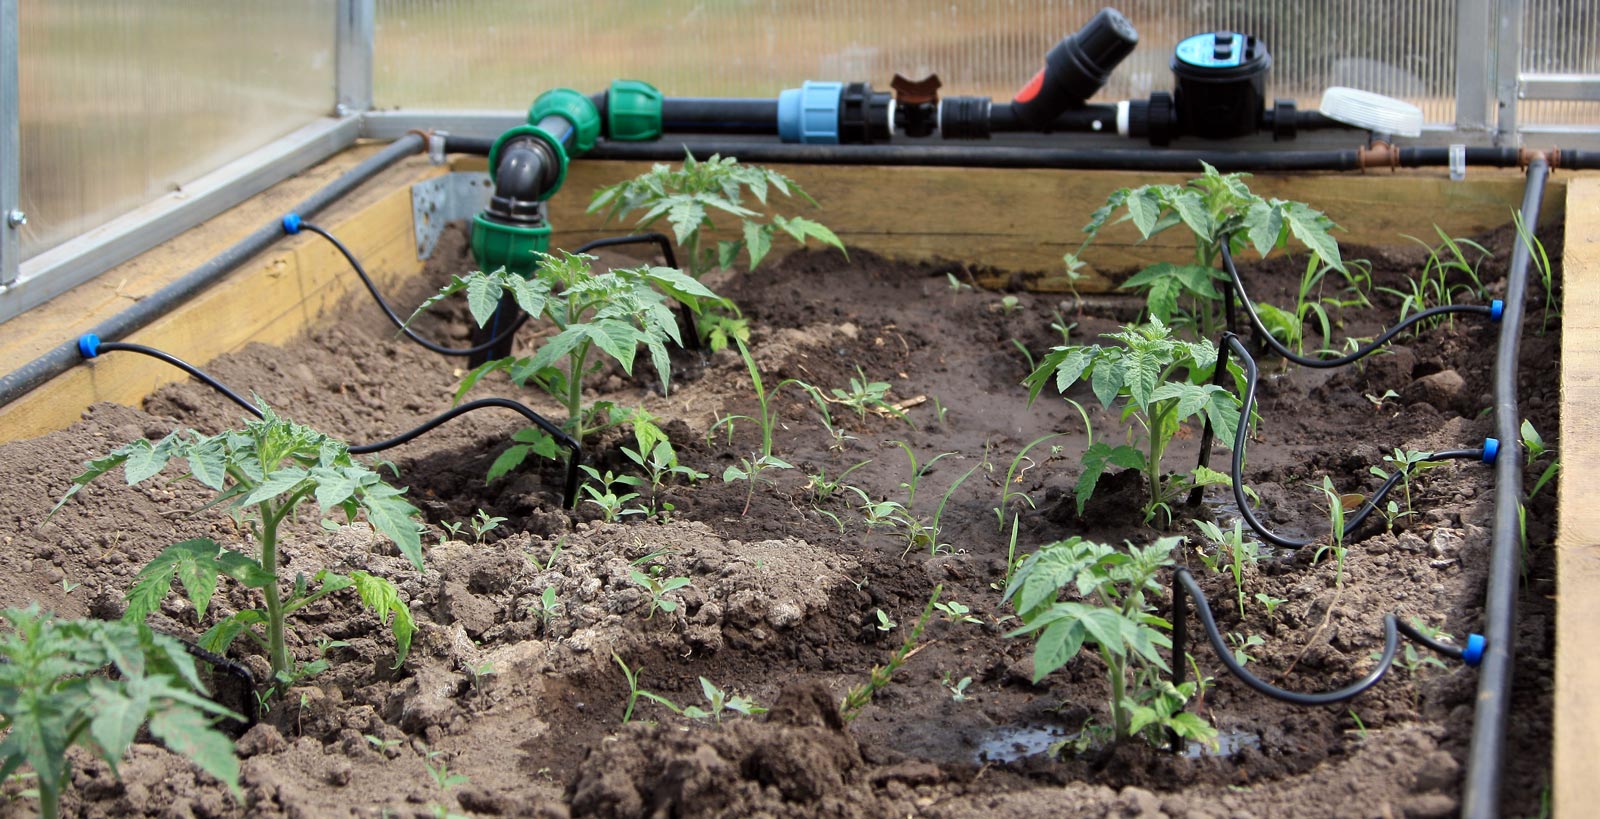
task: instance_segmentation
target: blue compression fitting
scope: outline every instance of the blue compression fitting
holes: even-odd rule
[[[843,91],[843,82],[806,81],[800,89],[786,89],[780,93],[778,108],[778,128],[781,141],[787,143],[820,144],[839,144],[839,120]]]
[[[297,234],[301,231],[302,219],[297,213],[290,213],[283,216],[281,222],[285,233],[291,235]]]
[[[98,354],[98,350],[101,340],[98,336],[92,333],[81,335],[77,340],[77,348],[81,356],[86,359],[95,358]]]

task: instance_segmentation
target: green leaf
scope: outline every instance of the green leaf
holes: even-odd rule
[[[171,455],[170,449],[166,444],[170,437],[159,444],[152,445],[148,440],[138,440],[131,443],[127,448],[124,470],[127,484],[131,486],[139,483],[159,473],[165,466]]]
[[[391,538],[419,572],[423,570],[421,538],[421,527],[417,519],[421,512],[402,497],[404,490],[381,484],[367,489],[362,493],[361,506],[366,510],[367,518],[378,531]]]
[[[188,758],[204,771],[227,785],[237,799],[242,799],[243,795],[238,783],[239,765],[232,741],[215,729],[204,715],[194,708],[174,706],[154,712],[149,723],[150,731],[170,749]]]
[[[246,632],[251,625],[266,625],[267,617],[263,611],[248,608],[218,622],[205,632],[198,641],[202,648],[217,654],[225,654],[236,638]]]
[[[286,467],[272,472],[256,487],[239,502],[244,506],[250,506],[274,499],[294,488],[309,476],[308,470],[296,467]]]
[[[214,490],[220,491],[224,488],[226,477],[227,452],[224,438],[219,436],[200,440],[187,448],[186,457],[190,473],[201,483]]]
[[[412,637],[416,629],[410,610],[400,599],[397,588],[389,581],[361,571],[353,571],[350,576],[363,603],[376,614],[381,623],[389,624],[397,645],[396,669],[402,665],[409,651]],[[390,624],[390,615],[394,618]]]
[[[1115,610],[1103,608],[1091,608],[1083,614],[1080,620],[1086,633],[1086,638],[1118,658],[1127,652],[1122,636],[1124,619],[1121,614]]]
[[[629,323],[616,320],[603,320],[590,324],[573,326],[581,327],[586,336],[605,353],[617,361],[630,376],[638,344],[643,340],[638,329]]]
[[[1062,667],[1079,653],[1085,636],[1085,629],[1082,621],[1075,620],[1059,620],[1049,625],[1038,637],[1033,656],[1034,666],[1032,680],[1035,684],[1052,672]]]
[[[476,272],[469,275],[466,280],[467,301],[470,313],[480,327],[486,326],[491,320],[498,309],[502,299],[503,289],[497,278],[481,272]]]
[[[141,570],[133,587],[126,595],[127,607],[123,618],[125,622],[141,623],[159,608],[161,602],[169,592],[174,576],[178,578],[199,616],[203,617],[215,592],[220,566],[216,560],[221,547],[209,538],[199,538],[180,542],[167,548]]]
[[[1217,226],[1210,213],[1204,198],[1198,191],[1186,190],[1173,197],[1170,203],[1186,226],[1198,236],[1208,241],[1216,239]]]
[[[118,686],[106,684],[101,680],[92,681],[94,703],[90,725],[90,734],[103,751],[102,755],[116,773],[116,765],[131,744],[150,709],[148,694],[131,686]]]
[[[514,445],[503,452],[498,456],[489,469],[485,479],[485,483],[490,483],[511,472],[523,463],[527,456],[532,451],[532,447],[527,445]]]
[[[668,220],[673,228],[676,241],[681,245],[686,243],[689,236],[700,228],[706,217],[705,207],[698,201],[688,198],[678,198],[668,203],[666,212]]]
[[[1095,363],[1091,377],[1091,390],[1103,407],[1109,408],[1123,387],[1125,362],[1120,352],[1113,355],[1100,357]]]
[[[1331,224],[1323,214],[1301,203],[1291,201],[1286,208],[1286,215],[1290,231],[1299,241],[1314,252],[1321,260],[1340,272],[1347,272],[1341,258],[1337,243],[1329,231]]]
[[[1284,231],[1284,219],[1280,209],[1264,201],[1257,200],[1250,205],[1244,217],[1244,225],[1248,238],[1262,258],[1266,257],[1282,242]]]
[[[749,220],[745,220],[742,225],[744,240],[747,247],[750,259],[750,266],[752,270],[758,266],[761,260],[765,258],[770,249],[774,227]]]
[[[1129,213],[1136,227],[1145,238],[1150,237],[1155,230],[1161,210],[1160,192],[1152,186],[1145,186],[1131,191],[1126,202]]]
[[[348,500],[355,492],[358,486],[359,471],[324,467],[316,467],[309,470],[309,476],[316,484],[314,495],[321,510],[325,513],[330,509]]]
[[[719,241],[717,246],[718,262],[718,267],[723,270],[731,268],[743,246],[743,241]]]

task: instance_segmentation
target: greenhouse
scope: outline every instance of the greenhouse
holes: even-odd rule
[[[1306,817],[1588,817],[1600,724],[1583,637],[1600,619],[1600,503],[1578,497],[1600,466],[1600,289],[1600,4],[1590,0],[971,2],[293,0],[277,3],[0,1],[0,571],[0,817]]]

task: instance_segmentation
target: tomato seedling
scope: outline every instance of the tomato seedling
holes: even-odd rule
[[[262,593],[263,609],[244,609],[214,624],[199,640],[203,648],[223,654],[237,637],[247,635],[266,649],[274,678],[291,680],[299,676],[285,640],[285,621],[290,615],[335,592],[354,587],[362,603],[389,625],[397,644],[397,665],[405,659],[415,627],[411,614],[391,581],[358,570],[343,576],[325,568],[309,579],[297,577],[286,596],[280,572],[280,527],[305,501],[314,501],[323,514],[339,509],[350,523],[362,514],[375,529],[392,539],[417,570],[423,569],[419,511],[403,497],[405,490],[384,482],[379,474],[351,457],[346,444],[310,428],[281,418],[257,396],[264,417],[250,420],[243,429],[207,436],[181,429],[156,442],[141,438],[87,464],[51,514],[91,482],[120,465],[130,487],[157,476],[170,461],[186,462],[188,476],[218,493],[208,506],[225,504],[234,519],[244,524],[257,546],[256,556],[225,548],[209,538],[190,539],[170,546],[142,569],[127,596],[126,621],[138,623],[157,610],[176,577],[200,618],[204,618],[222,576]]]
[[[1107,408],[1120,401],[1123,421],[1133,418],[1144,431],[1145,451],[1130,443],[1113,446],[1100,439],[1091,443],[1080,458],[1083,468],[1075,490],[1079,516],[1094,492],[1099,479],[1109,465],[1138,470],[1145,475],[1149,490],[1143,516],[1147,524],[1164,514],[1164,526],[1172,523],[1172,502],[1195,486],[1228,482],[1227,476],[1203,467],[1182,474],[1167,476],[1160,467],[1165,451],[1183,423],[1190,418],[1205,416],[1223,445],[1233,447],[1241,404],[1235,394],[1216,384],[1207,383],[1218,361],[1215,348],[1208,341],[1190,342],[1176,339],[1159,319],[1104,336],[1122,345],[1054,347],[1024,381],[1030,388],[1030,403],[1052,382],[1061,393],[1081,380],[1087,380],[1096,398]],[[1230,362],[1229,367],[1237,379],[1243,379],[1239,369]]]
[[[1156,575],[1173,566],[1172,552],[1182,539],[1168,536],[1142,548],[1130,545],[1124,550],[1075,537],[1043,546],[1019,567],[1003,597],[1012,603],[1024,625],[1006,636],[1034,635],[1033,680],[1037,682],[1075,658],[1085,645],[1098,649],[1106,667],[1114,739],[1119,742],[1141,734],[1154,745],[1166,743],[1168,730],[1183,738],[1214,742],[1217,730],[1195,714],[1182,710],[1185,703],[1196,694],[1196,682],[1175,686],[1160,673],[1169,669],[1158,648],[1171,648],[1169,623],[1155,615],[1149,594],[1163,591]],[[1060,600],[1063,590],[1078,595],[1078,600]]]

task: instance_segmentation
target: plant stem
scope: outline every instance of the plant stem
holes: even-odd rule
[[[1101,645],[1101,653],[1107,665],[1111,690],[1111,707],[1115,741],[1120,742],[1129,738],[1129,718],[1124,705],[1124,699],[1126,695],[1125,663],[1124,659],[1116,657],[1105,647]]]
[[[569,360],[570,369],[568,377],[567,394],[565,401],[569,415],[569,422],[572,426],[574,438],[581,444],[586,434],[583,413],[582,380],[587,357],[593,342],[586,341],[579,344],[570,355]]]
[[[260,563],[262,567],[274,579],[263,588],[267,618],[268,653],[270,665],[275,677],[288,673],[293,669],[285,642],[284,629],[285,614],[277,578],[277,529],[283,515],[292,507],[292,503],[275,510],[269,502],[263,502],[260,507],[262,515]]]

